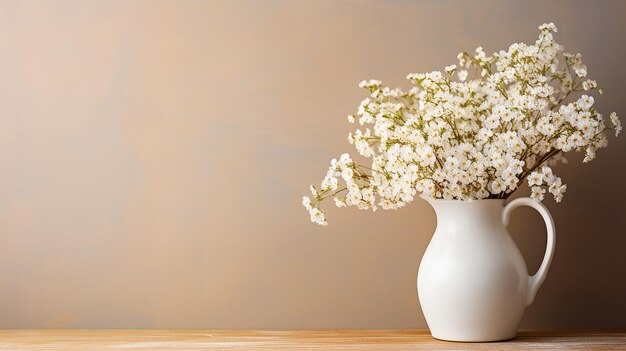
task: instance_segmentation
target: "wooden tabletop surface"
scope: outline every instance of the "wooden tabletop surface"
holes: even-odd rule
[[[484,343],[452,343],[433,339],[427,331],[415,330],[314,330],[292,331],[249,331],[201,330],[0,330],[0,350],[88,350],[92,351],[109,350],[279,350],[383,350],[387,351],[404,350],[626,350],[626,330],[563,330],[541,331],[520,331],[516,338],[507,342]]]

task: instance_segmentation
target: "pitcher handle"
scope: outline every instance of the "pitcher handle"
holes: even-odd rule
[[[533,276],[529,276],[529,280],[527,296],[527,305],[529,305],[533,302],[539,288],[545,279],[552,260],[555,247],[555,227],[554,222],[548,210],[543,204],[528,197],[516,199],[507,204],[503,210],[502,219],[505,225],[508,226],[511,212],[516,208],[522,206],[528,206],[533,208],[539,212],[543,218],[545,222],[547,230],[547,241],[545,254],[542,262],[538,270]]]

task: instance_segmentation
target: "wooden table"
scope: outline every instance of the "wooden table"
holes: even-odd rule
[[[326,330],[280,331],[168,330],[0,330],[0,350],[88,350],[92,351],[105,350],[290,350],[383,350],[387,351],[402,350],[626,350],[626,330],[585,330],[521,331],[515,339],[506,342],[488,343],[452,343],[433,339],[427,331],[401,330]]]

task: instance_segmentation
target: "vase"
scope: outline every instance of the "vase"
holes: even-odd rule
[[[436,211],[437,227],[420,264],[417,282],[418,293],[423,312],[433,337],[441,340],[468,342],[482,342],[514,339],[520,321],[526,307],[532,303],[538,290],[545,278],[552,259],[555,245],[555,231],[552,217],[544,205],[529,198],[518,198],[505,205],[505,200],[493,199],[466,201],[435,199],[426,199]],[[529,276],[525,262],[519,250],[506,228],[512,211],[519,206],[528,206],[534,208],[542,215],[547,227],[547,245],[543,261],[535,275]]]

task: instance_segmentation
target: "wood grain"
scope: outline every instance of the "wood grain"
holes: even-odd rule
[[[433,339],[427,331],[401,330],[318,330],[296,331],[235,331],[213,330],[199,331],[181,330],[0,330],[0,350],[89,350],[93,351],[106,350],[294,350],[383,350],[387,351],[406,350],[626,350],[626,330],[585,330],[521,331],[515,339],[506,342],[484,343],[452,343]]]

